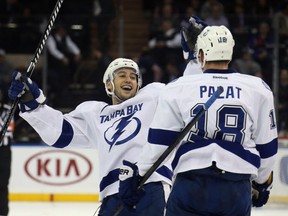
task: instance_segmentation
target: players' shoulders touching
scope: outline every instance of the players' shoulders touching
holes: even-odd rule
[[[165,85],[166,87],[166,84],[158,82],[154,82],[150,83],[143,87],[139,90],[138,95],[149,93],[153,93],[153,92],[155,93],[162,90]]]
[[[182,76],[168,83],[167,86],[168,88],[172,88],[178,86],[182,86],[186,84],[190,85],[198,80],[203,80],[203,75],[205,74],[201,73],[203,74],[198,74],[188,75]]]

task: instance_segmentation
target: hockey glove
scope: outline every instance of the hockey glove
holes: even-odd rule
[[[139,174],[137,165],[125,160],[123,160],[123,166],[120,170],[119,178],[120,180],[119,192],[119,196],[123,204],[130,209],[132,209],[139,201],[144,195],[145,193],[143,189],[138,189],[139,184],[141,179],[141,177]]]
[[[14,71],[12,75],[12,82],[8,91],[8,95],[11,100],[15,100],[20,97],[20,101],[19,106],[21,112],[24,112],[31,111],[37,108],[40,104],[44,104],[46,102],[46,98],[41,89],[40,90],[36,83],[26,76],[21,74],[20,72]]]
[[[195,49],[196,41],[197,43],[197,38],[198,36],[207,25],[205,22],[196,16],[192,16],[189,20],[189,26],[188,28],[184,27],[182,27],[181,34],[181,44],[183,51],[184,58],[187,59],[192,60],[196,58]]]
[[[269,198],[270,191],[272,187],[273,177],[273,172],[272,172],[269,178],[265,183],[261,184],[259,184],[254,181],[252,181],[252,188],[253,192],[252,199],[252,205],[255,207],[261,207],[266,204]]]

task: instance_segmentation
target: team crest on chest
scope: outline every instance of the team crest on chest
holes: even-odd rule
[[[137,112],[133,112],[133,113],[118,120],[114,122],[112,126],[107,129],[104,134],[104,138],[109,145],[110,145],[109,152],[113,146],[116,145],[120,145],[125,143],[134,138],[139,132],[141,128],[141,121],[136,117],[133,115]]]

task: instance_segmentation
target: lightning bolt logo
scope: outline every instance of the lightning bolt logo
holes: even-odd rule
[[[113,123],[113,125],[106,130],[104,134],[104,137],[106,141],[110,146],[109,151],[111,150],[114,145],[119,145],[123,144],[127,142],[133,138],[139,133],[141,126],[141,122],[137,117],[133,117],[135,113],[131,113],[133,114],[124,117]],[[129,125],[132,125],[131,122],[136,122],[136,125],[133,131],[131,132],[127,130],[126,130]],[[110,135],[113,134],[112,136]]]

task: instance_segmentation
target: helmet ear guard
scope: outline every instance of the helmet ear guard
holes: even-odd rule
[[[121,68],[129,68],[134,70],[136,75],[137,75],[138,80],[138,86],[137,93],[138,91],[142,85],[142,77],[138,66],[137,63],[130,59],[124,58],[117,58],[110,63],[105,72],[103,77],[103,81],[107,95],[111,97],[114,93],[114,81],[113,83],[114,77],[114,73]],[[107,82],[111,82],[112,86],[113,86],[113,90],[109,90],[107,87]]]
[[[224,27],[226,26],[220,25],[222,26],[209,26],[204,29],[200,34],[197,39],[196,48],[197,57],[198,61],[199,62],[201,63],[201,67],[203,68],[207,61],[231,61],[233,53],[233,48],[235,43],[232,35],[228,28]],[[204,55],[203,60],[204,61],[200,62],[199,59],[200,50],[202,50]]]

